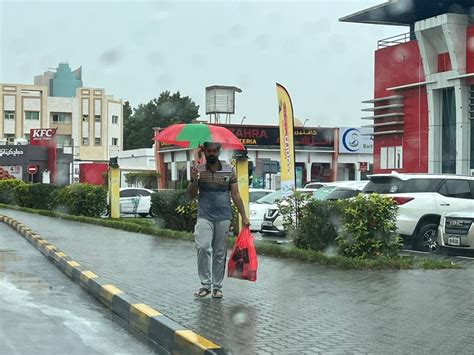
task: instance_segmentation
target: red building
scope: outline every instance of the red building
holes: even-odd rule
[[[382,25],[395,25],[408,27],[408,33],[379,41],[375,55],[375,74],[374,97],[362,102],[371,105],[361,110],[366,113],[362,119],[374,121],[369,126],[374,128],[374,172],[379,173],[394,171],[405,172],[474,174],[474,23],[474,0],[435,1],[431,0],[393,0],[342,18],[340,21]]]

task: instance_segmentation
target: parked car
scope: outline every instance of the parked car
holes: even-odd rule
[[[313,189],[318,189],[328,185],[328,183],[324,182],[309,182],[311,183],[307,183],[304,187],[306,190],[306,188]]]
[[[369,181],[340,181],[336,182],[332,182],[326,183],[326,186],[316,189],[308,189],[310,188],[299,189],[298,191],[310,193],[314,199],[320,199],[318,200],[349,198],[354,196],[361,192],[368,182]],[[269,206],[264,215],[260,233],[267,234],[283,235],[286,233],[283,224],[283,217],[279,210],[278,205],[274,204]]]
[[[452,212],[444,213],[441,218],[438,230],[437,241],[442,250],[452,252],[468,251],[473,252],[474,250],[474,209],[473,209],[462,212]]]
[[[282,190],[278,190],[271,193],[261,198],[256,201],[249,204],[249,213],[250,227],[251,231],[260,231],[264,216],[266,210],[278,200],[282,198],[284,194]]]
[[[120,214],[137,214],[142,217],[152,216],[151,201],[151,195],[153,192],[153,190],[142,188],[120,188]]]
[[[249,201],[250,203],[254,203],[255,202],[263,197],[267,196],[267,195],[272,193],[276,191],[275,190],[267,189],[252,188],[250,189],[249,190]]]
[[[362,191],[367,184],[368,180],[362,181],[356,181],[336,182],[330,183],[314,192],[314,198],[318,200],[335,200],[349,198],[355,196]]]
[[[390,173],[392,174],[379,174],[369,176],[370,181],[364,189],[364,193],[376,193],[385,194],[393,198],[399,208],[397,219],[397,230],[414,249],[422,251],[435,251],[438,247],[436,236],[442,213],[470,210],[474,210],[474,177],[457,175],[409,174]]]

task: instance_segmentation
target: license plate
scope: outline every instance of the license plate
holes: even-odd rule
[[[451,245],[456,246],[460,246],[460,237],[456,237],[452,236],[454,237],[448,237],[448,244]]]
[[[266,226],[269,227],[273,226],[273,222],[269,221],[264,221],[262,224],[262,226]]]

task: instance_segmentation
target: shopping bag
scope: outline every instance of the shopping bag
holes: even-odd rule
[[[228,263],[228,277],[232,277],[252,281],[256,281],[257,277],[258,260],[254,244],[253,237],[248,226],[242,229],[237,238]]]

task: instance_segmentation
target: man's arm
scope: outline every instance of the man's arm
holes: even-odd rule
[[[187,188],[187,192],[188,196],[192,199],[194,199],[198,194],[199,187],[198,186],[199,174],[197,168],[194,167],[191,172],[191,181]]]
[[[245,209],[238,188],[238,183],[234,183],[230,185],[231,189],[231,195],[232,199],[238,210],[242,218],[242,222],[244,226],[248,226],[251,224],[250,223],[246,215]]]

